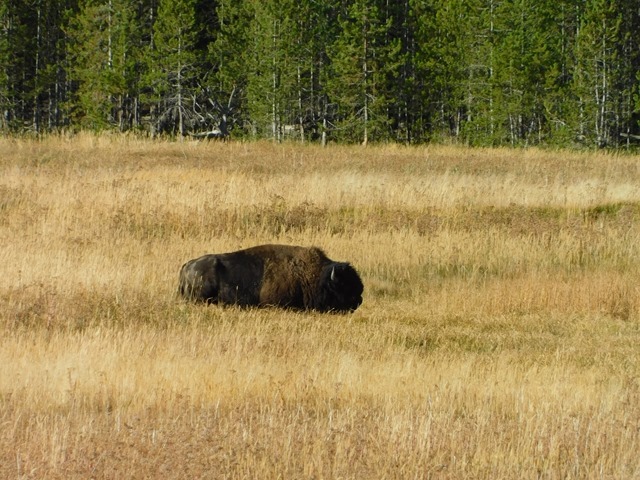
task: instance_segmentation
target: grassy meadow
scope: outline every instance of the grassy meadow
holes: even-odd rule
[[[244,478],[389,479],[640,478],[640,156],[536,150],[478,149],[438,146],[322,147],[263,143],[174,143],[82,135],[33,141],[0,138],[0,478]],[[364,304],[352,315],[338,315],[192,305],[175,298],[178,270],[185,261],[205,253],[223,252],[263,243],[318,245],[333,259],[351,261],[365,283]]]

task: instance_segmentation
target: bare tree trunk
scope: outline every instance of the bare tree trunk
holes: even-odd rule
[[[303,108],[302,87],[301,68],[298,64],[297,71],[298,97],[298,111],[299,117],[300,139],[302,143],[304,143],[305,137],[304,127]]]
[[[368,75],[367,65],[368,45],[368,39],[365,31],[364,40],[364,56],[363,69],[364,87],[363,85],[364,93],[364,103],[363,120],[364,124],[363,139],[362,145],[366,146],[368,142],[368,126],[369,114]]]
[[[272,44],[272,117],[272,133],[274,141],[280,142],[280,130],[278,122],[277,101],[277,57],[277,20],[274,19],[273,23]]]
[[[177,77],[177,98],[178,120],[179,137],[181,142],[184,138],[184,130],[183,107],[182,82],[182,66],[181,61],[178,62]],[[182,36],[180,31],[179,35],[178,48],[178,57],[179,59],[181,54],[182,40]]]
[[[33,127],[36,133],[39,133],[40,129],[40,119],[41,115],[39,97],[40,97],[39,90],[39,80],[41,54],[42,36],[41,18],[42,16],[42,2],[38,1],[37,9],[36,44],[34,76],[34,89],[33,120]]]
[[[596,130],[598,146],[605,146],[608,142],[606,124],[606,106],[608,97],[607,70],[608,65],[607,60],[607,42],[606,44],[607,29],[606,20],[603,20],[602,25],[603,29],[602,38],[602,51],[601,82],[602,82],[600,95],[596,94],[597,98],[596,99],[598,106],[598,112],[596,122]]]
[[[489,69],[489,100],[490,122],[490,130],[491,138],[493,139],[495,129],[494,108],[493,82],[494,76],[494,49],[492,44],[490,50],[490,56],[489,60],[490,64]],[[490,9],[490,38],[493,38],[494,30],[494,14],[495,8],[493,0],[491,0]]]
[[[327,140],[327,133],[326,135],[327,128],[326,111],[325,114],[323,118],[323,126],[321,138],[321,144],[324,148],[326,146]]]

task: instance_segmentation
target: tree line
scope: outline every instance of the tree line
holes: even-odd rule
[[[473,145],[543,145],[601,147],[629,146],[640,139],[640,5],[637,0],[25,0],[0,0],[0,131],[7,133],[40,133],[79,129],[133,131],[172,136],[203,135],[244,138],[296,139],[307,142],[452,142]]]

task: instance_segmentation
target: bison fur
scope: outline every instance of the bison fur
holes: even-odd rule
[[[350,312],[358,308],[362,302],[363,284],[356,270],[349,263],[332,261],[319,248],[282,245],[262,245],[234,252],[205,255],[186,262],[180,270],[178,293],[184,298],[192,301],[226,305],[249,306],[273,306],[303,310],[314,310],[322,312]]]

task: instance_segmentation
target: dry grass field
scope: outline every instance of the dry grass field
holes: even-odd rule
[[[531,150],[475,150],[440,146],[320,147],[258,143],[174,143],[85,135],[36,141],[0,139],[0,479],[141,478],[490,479],[628,479],[640,477],[640,156]],[[350,261],[360,272],[365,285],[364,304],[352,315],[338,315],[191,305],[174,296],[181,263],[204,253],[222,252],[267,242],[321,246],[332,259]]]

